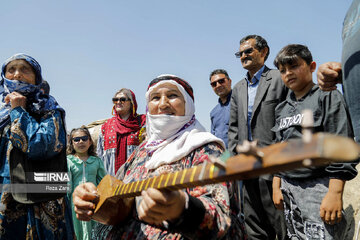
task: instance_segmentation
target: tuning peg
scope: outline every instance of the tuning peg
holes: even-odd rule
[[[301,126],[302,126],[302,138],[303,142],[308,143],[310,142],[312,138],[312,134],[314,126],[313,112],[310,109],[306,109],[302,111],[302,115],[303,115]]]
[[[214,156],[209,156],[209,158],[210,162],[216,166],[217,167],[223,170],[227,169],[226,168],[226,164],[218,158],[212,157]]]
[[[239,154],[242,153],[248,155],[252,155],[256,157],[260,158],[264,157],[264,153],[258,149],[257,144],[257,140],[250,142],[244,139],[243,144],[240,145],[240,144],[236,146],[236,150]]]
[[[220,169],[222,170],[226,170],[226,163],[225,165],[226,160],[230,157],[230,152],[228,151],[226,151],[218,158],[211,156],[209,156],[209,162],[210,162]],[[204,176],[206,169],[207,163],[208,165],[207,161],[203,161],[205,162],[202,165],[202,167],[199,176],[199,180],[202,180]]]
[[[311,159],[307,158],[308,159],[304,159],[302,162],[303,166],[306,167],[310,167],[312,164],[313,163]]]

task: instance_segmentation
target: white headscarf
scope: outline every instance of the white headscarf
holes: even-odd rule
[[[204,127],[197,121],[194,114],[195,110],[194,101],[181,85],[175,81],[170,79],[175,77],[181,79],[173,75],[162,75],[160,77],[169,76],[168,80],[163,80],[150,87],[146,93],[145,97],[148,105],[150,93],[156,88],[165,83],[170,83],[176,86],[183,96],[185,101],[185,116],[159,115],[151,115],[148,111],[146,117],[146,127],[148,139],[145,149],[152,154],[151,158],[146,162],[145,167],[149,169],[155,169],[159,166],[177,161],[186,156],[197,148],[211,142],[217,142],[225,149],[225,142],[206,131]]]

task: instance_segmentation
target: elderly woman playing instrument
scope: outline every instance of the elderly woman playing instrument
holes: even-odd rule
[[[40,91],[40,86],[43,80],[39,63],[33,58],[24,54],[16,54],[5,61],[2,67],[0,86],[0,184],[2,184],[0,212],[0,239],[73,239],[73,232],[70,208],[65,196],[66,192],[61,193],[37,192],[28,185],[30,181],[28,174],[39,172],[67,172],[66,161],[66,133],[64,125],[65,113],[53,97]],[[25,190],[15,189],[20,185],[25,185]]]
[[[196,119],[195,114],[193,90],[187,82],[178,77],[171,75],[161,75],[151,82],[146,94],[147,108],[147,141],[141,144],[139,148],[119,170],[116,176],[125,183],[133,182],[195,166],[209,160],[209,156],[218,157],[224,149],[223,141],[208,133]],[[229,196],[229,189],[227,184],[214,184],[205,186],[172,191],[162,191],[152,188],[143,191],[140,197],[136,197],[134,210],[125,221],[113,226],[104,226],[95,230],[92,238],[118,239],[122,238],[131,239],[216,239],[224,237],[230,239],[239,239],[232,234],[240,235],[242,231],[238,227],[236,217],[231,206],[235,199]],[[82,220],[90,220],[93,214],[94,205],[92,201],[96,200],[96,187],[89,182],[75,188],[73,196],[77,217]]]
[[[117,91],[112,99],[114,105],[112,111],[113,117],[109,119],[102,125],[97,146],[97,154],[103,161],[105,168],[110,175],[114,176],[118,169],[124,164],[126,160],[138,146],[142,140],[139,135],[140,131],[145,124],[145,120],[146,118],[144,114],[138,115],[137,112],[137,104],[135,94],[129,89],[124,88]]]

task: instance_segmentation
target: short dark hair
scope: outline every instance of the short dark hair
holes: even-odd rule
[[[254,35],[248,35],[241,39],[240,41],[240,45],[246,41],[252,39],[256,39],[255,48],[260,51],[265,48],[269,49],[268,50],[267,55],[265,57],[264,61],[266,61],[269,55],[270,51],[270,49],[266,40],[262,37],[258,35],[252,34]]]
[[[210,74],[209,79],[211,82],[211,78],[213,75],[220,74],[224,74],[228,80],[229,78],[229,76],[226,70],[222,69],[217,69],[213,70]]]
[[[96,152],[95,151],[94,143],[92,139],[91,135],[89,131],[85,126],[81,126],[80,128],[76,128],[72,129],[69,135],[69,143],[67,147],[67,154],[72,154],[72,155],[76,153],[76,152],[73,146],[73,134],[78,131],[80,131],[84,133],[89,137],[89,141],[91,141],[91,144],[87,152],[89,156],[97,156]]]
[[[282,66],[295,63],[299,58],[303,59],[309,66],[313,61],[312,55],[310,51],[307,46],[299,44],[289,44],[281,49],[277,55],[274,61],[274,65],[278,68],[279,68],[281,64]]]

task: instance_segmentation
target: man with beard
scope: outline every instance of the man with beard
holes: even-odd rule
[[[269,47],[265,39],[257,35],[249,35],[240,40],[240,49],[235,55],[240,58],[243,68],[248,71],[245,78],[236,84],[232,93],[230,105],[230,114],[228,138],[229,138],[229,149],[232,154],[237,155],[236,146],[246,141],[252,141],[257,140],[259,148],[272,144],[275,139],[275,135],[271,130],[275,123],[275,108],[281,101],[285,100],[288,90],[283,83],[278,70],[270,69],[264,65],[270,51]],[[244,193],[244,210],[246,230],[250,239],[276,239],[287,239],[284,217],[281,211],[276,209],[272,201],[272,176],[264,176],[244,181],[243,187]]]
[[[212,71],[210,75],[210,84],[215,94],[219,96],[218,103],[212,110],[210,114],[211,122],[211,133],[223,140],[225,143],[226,147],[228,147],[228,132],[230,112],[230,101],[232,89],[231,88],[231,80],[228,75],[227,71],[223,69],[217,69]]]

